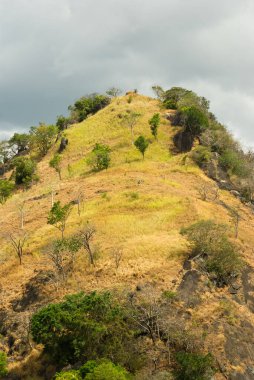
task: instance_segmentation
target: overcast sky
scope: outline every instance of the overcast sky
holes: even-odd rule
[[[15,131],[25,130],[41,121],[53,124],[58,114],[66,114],[68,105],[80,96],[93,92],[105,91],[109,86],[117,86],[125,91],[134,88],[145,94],[151,94],[151,85],[158,84],[166,89],[176,85],[191,89],[208,98],[211,102],[211,109],[221,122],[225,123],[246,146],[254,145],[254,0],[85,0],[0,0],[0,139],[9,136]]]

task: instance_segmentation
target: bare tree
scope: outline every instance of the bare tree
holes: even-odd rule
[[[81,188],[79,188],[77,192],[77,194],[75,202],[77,205],[78,211],[78,213],[79,217],[81,215],[81,211],[84,200],[84,194]]]
[[[130,111],[123,116],[122,120],[122,124],[130,129],[132,138],[132,144],[134,144],[134,128],[136,125],[141,115],[140,113],[135,113],[137,112]]]
[[[239,228],[239,223],[241,219],[240,212],[239,214],[239,209],[237,208],[231,208],[230,211],[230,216],[231,216],[234,227],[235,234],[235,238],[238,238]]]
[[[96,252],[93,248],[91,244],[96,231],[95,227],[92,226],[87,224],[87,225],[82,231],[81,230],[79,235],[82,243],[82,245],[85,251],[88,255],[90,264],[94,266],[95,266],[95,258]]]
[[[119,267],[123,257],[123,250],[121,248],[117,247],[113,249],[112,254],[114,261],[116,269],[116,271]]]
[[[25,201],[22,201],[18,206],[18,208],[20,216],[20,227],[23,231],[24,227],[24,223],[25,207]]]
[[[15,233],[11,233],[10,232],[9,237],[11,244],[15,251],[18,257],[20,265],[22,264],[23,252],[24,246],[27,240],[27,234],[23,232],[20,232],[16,234]]]
[[[209,201],[207,200],[214,201],[219,198],[219,188],[210,184],[204,183],[206,184],[203,184],[197,188],[198,191],[202,200],[205,201]]]

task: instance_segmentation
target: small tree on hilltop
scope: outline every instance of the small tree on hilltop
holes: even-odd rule
[[[144,160],[144,155],[147,148],[148,148],[149,144],[148,140],[143,136],[142,135],[137,138],[137,139],[134,143],[134,144],[138,150],[139,150],[143,157]]]
[[[66,223],[71,211],[72,205],[69,203],[63,206],[62,207],[60,201],[56,201],[58,202],[55,202],[49,213],[47,223],[53,226],[61,231],[62,239],[64,238],[64,232],[66,227]]]
[[[50,160],[49,165],[50,167],[54,168],[57,173],[58,173],[60,181],[62,179],[61,176],[61,166],[62,156],[59,154],[55,154],[53,158]]]
[[[140,113],[133,112],[131,111],[124,115],[122,120],[122,124],[130,129],[132,138],[132,143],[134,143],[134,128],[136,125],[141,115]]]
[[[0,180],[0,203],[3,204],[6,202],[6,201],[11,195],[13,191],[15,186],[14,183],[4,179],[2,180]]]
[[[160,124],[160,117],[159,113],[155,113],[157,114],[154,114],[152,118],[149,121],[151,132],[152,134],[155,138],[157,141],[158,129],[158,128]]]
[[[120,95],[123,92],[119,89],[114,87],[111,88],[106,91],[107,96],[108,94],[109,96],[114,98]]]
[[[97,143],[96,143],[87,161],[88,165],[90,165],[93,169],[94,170],[99,171],[108,168],[110,163],[110,150],[109,146]]]

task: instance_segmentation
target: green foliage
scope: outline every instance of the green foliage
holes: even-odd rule
[[[20,153],[28,150],[30,142],[30,135],[23,133],[24,134],[15,133],[9,141],[9,144],[12,149],[15,149],[18,154]]]
[[[50,161],[49,164],[49,166],[55,169],[59,176],[60,181],[61,179],[61,165],[62,157],[61,155],[56,153]]]
[[[165,100],[163,103],[164,108],[169,109],[175,109],[173,110],[177,109],[177,103],[175,101],[171,100]]]
[[[13,182],[11,182],[8,180],[2,179],[4,180],[0,180],[0,203],[3,204],[6,202],[6,201],[11,195],[13,191],[15,186]]]
[[[56,380],[82,380],[82,378],[79,372],[80,371],[73,370],[69,371],[63,371],[59,373],[58,372],[54,378]]]
[[[226,170],[232,175],[232,174],[236,175],[240,177],[245,177],[247,176],[249,172],[247,166],[245,165],[244,156],[239,152],[230,149],[226,149],[222,154],[219,159],[219,162],[222,168]]]
[[[94,114],[105,107],[110,103],[110,97],[104,95],[96,94],[92,94],[90,95],[81,97],[81,98],[77,100],[74,104],[74,106],[70,106],[69,109],[71,112],[71,117],[72,119],[76,119],[77,122],[80,122],[84,120],[88,117],[88,115]]]
[[[210,380],[214,372],[213,365],[214,367],[214,362],[213,358],[211,354],[204,355],[200,354],[183,352],[176,353],[176,360],[178,365],[178,369],[176,371],[176,380]]]
[[[56,125],[59,131],[61,131],[65,130],[68,126],[70,123],[71,125],[71,121],[69,117],[65,117],[62,115],[61,115],[57,117]]]
[[[197,257],[200,259],[199,263],[200,267],[204,269],[209,273],[213,274],[216,278],[217,283],[222,285],[226,283],[230,280],[231,276],[239,273],[243,264],[238,249],[228,238],[226,234],[226,226],[222,224],[217,224],[211,220],[202,220],[193,224],[189,227],[181,230],[182,234],[187,236],[188,240],[192,243],[192,255]]]
[[[93,170],[99,171],[108,168],[110,163],[110,148],[106,145],[96,143],[87,161],[88,165],[90,165],[91,166]]]
[[[151,87],[153,88],[152,89],[157,97],[160,101],[164,101],[163,100],[165,96],[165,92],[161,86],[155,85]]]
[[[152,116],[152,117],[149,121],[149,123],[152,135],[157,139],[158,132],[158,128],[160,124],[160,115],[161,114],[157,113]]]
[[[130,379],[130,377],[127,371],[122,367],[118,365],[116,365],[111,362],[106,360],[103,360],[97,363],[93,361],[87,362],[80,370],[83,376],[82,377],[86,380],[126,380]],[[85,375],[84,377],[84,370],[86,371]],[[89,372],[87,372],[88,369]]]
[[[199,135],[205,130],[209,127],[209,121],[207,115],[202,111],[196,107],[195,106],[191,106],[189,107],[184,107],[179,110],[178,113],[177,117],[179,118],[180,122],[179,124],[184,127],[186,131],[190,132],[192,136],[197,136]]]
[[[207,114],[209,107],[209,102],[206,98],[202,97],[199,97],[195,92],[179,87],[173,87],[165,92],[164,93],[164,98],[163,105],[167,108],[176,109],[180,109],[184,107],[193,107],[197,108],[206,114]]]
[[[143,136],[142,135],[138,137],[134,143],[134,144],[138,150],[139,150],[143,157],[144,160],[144,156],[145,152],[147,149],[149,145],[149,141]]]
[[[114,98],[120,95],[122,91],[119,89],[114,87],[110,87],[112,88],[109,88],[106,92],[107,95],[113,98]]]
[[[14,159],[12,163],[15,168],[15,183],[18,185],[24,185],[27,189],[34,181],[38,180],[38,178],[36,174],[36,169],[37,167],[36,162],[31,159],[27,157],[18,157]]]
[[[0,351],[0,378],[4,378],[7,374],[8,373],[7,368],[7,358],[6,354],[2,351]]]
[[[40,343],[44,345],[44,350],[52,356],[54,360],[63,364],[68,363],[73,363],[78,361],[95,360],[102,358],[108,358],[119,364],[131,366],[132,362],[137,362],[137,356],[133,344],[133,331],[120,307],[115,302],[109,292],[101,293],[94,292],[89,294],[80,293],[75,295],[67,296],[63,302],[56,304],[51,304],[42,309],[33,316],[31,322],[31,332],[36,343]]]
[[[193,151],[191,155],[193,160],[201,167],[205,164],[206,164],[211,160],[212,154],[209,148],[205,146],[199,145]]]
[[[31,139],[32,147],[37,151],[40,156],[42,156],[46,155],[46,154],[53,144],[56,138],[58,132],[58,128],[54,125],[46,125],[42,123],[37,127],[31,127],[30,130]]]
[[[61,205],[60,201],[56,201],[53,205],[49,213],[47,223],[54,226],[55,227],[61,231],[62,237],[63,238],[67,220],[70,214],[72,206],[70,203],[66,204],[62,206]]]

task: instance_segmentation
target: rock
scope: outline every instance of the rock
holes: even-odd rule
[[[240,197],[240,195],[239,191],[235,190],[230,190],[230,193],[235,196],[238,197]]]
[[[239,290],[241,287],[241,285],[236,283],[233,283],[232,285],[231,283],[231,287],[236,290]]]
[[[173,141],[175,146],[179,152],[187,152],[191,150],[193,146],[194,141],[194,137],[192,135],[189,131],[180,131],[174,136]]]
[[[238,291],[231,286],[229,289],[229,293],[232,294],[237,294]]]
[[[60,153],[67,147],[68,143],[68,139],[67,139],[64,137],[61,138],[60,146],[58,152]]]
[[[192,264],[190,260],[185,260],[183,264],[183,269],[186,270],[191,270],[192,268]]]

